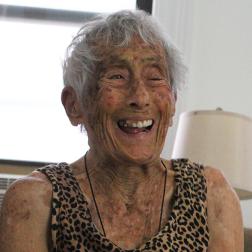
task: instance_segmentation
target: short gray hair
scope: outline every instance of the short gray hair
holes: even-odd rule
[[[94,19],[85,23],[78,33],[73,39],[72,42],[67,49],[67,54],[63,66],[63,70],[64,86],[72,86],[76,92],[84,107],[88,105],[88,100],[94,95],[97,88],[93,81],[95,77],[95,72],[98,65],[107,55],[99,55],[99,49],[106,48],[126,47],[131,41],[134,36],[138,36],[146,43],[150,45],[156,46],[157,44],[162,46],[165,52],[168,65],[167,71],[173,89],[176,94],[177,89],[185,80],[186,67],[184,65],[179,52],[168,40],[160,25],[155,21],[153,17],[144,12],[139,10],[135,11],[130,11],[124,10],[108,15],[99,15]]]

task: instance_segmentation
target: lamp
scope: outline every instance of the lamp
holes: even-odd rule
[[[223,111],[219,109],[216,110],[206,110],[185,112],[180,115],[175,141],[172,154],[172,158],[189,158],[190,160],[221,169],[236,191],[240,199],[252,199],[252,118],[247,117],[236,113]]]

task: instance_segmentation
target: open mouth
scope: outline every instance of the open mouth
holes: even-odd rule
[[[131,120],[119,120],[118,123],[118,127],[124,132],[128,134],[134,134],[144,132],[149,132],[152,128],[154,124],[154,120],[150,119],[146,120],[141,120],[137,121]]]

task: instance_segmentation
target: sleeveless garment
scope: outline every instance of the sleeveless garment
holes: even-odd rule
[[[148,251],[191,252],[207,251],[209,236],[209,232],[207,222],[207,209],[206,196],[207,190],[205,177],[203,175],[203,166],[193,163],[186,159],[172,160],[172,168],[175,173],[175,189],[173,199],[173,206],[168,221],[155,236],[145,243],[135,249],[129,250],[124,250],[105,237],[97,228],[93,222],[88,205],[87,201],[81,190],[77,181],[74,176],[70,167],[67,163],[60,163],[56,165],[50,165],[37,170],[46,175],[52,184],[51,230],[53,245],[53,252],[68,252],[72,251],[77,252],[140,252]]]

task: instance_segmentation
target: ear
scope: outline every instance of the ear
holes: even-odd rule
[[[61,94],[61,101],[65,109],[67,115],[70,121],[73,126],[76,126],[80,124],[84,124],[84,117],[82,112],[81,105],[76,94],[75,90],[70,86],[66,86],[68,87],[64,87]]]

